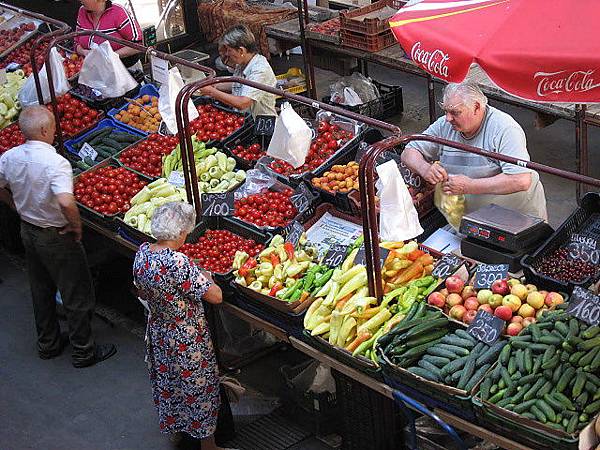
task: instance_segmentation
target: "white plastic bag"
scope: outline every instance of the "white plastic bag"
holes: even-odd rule
[[[176,110],[176,100],[177,96],[183,87],[184,83],[178,68],[174,67],[169,70],[168,82],[161,85],[159,92],[159,99],[158,108],[163,120],[172,134],[176,134],[178,132],[175,112]],[[191,121],[198,117],[199,114],[192,101],[190,100],[188,104],[188,108],[189,120]]]
[[[277,119],[272,137],[267,151],[267,155],[287,162],[295,168],[301,167],[304,163],[311,144],[312,134],[310,129],[306,123],[294,110],[290,104],[286,102],[282,105],[280,114]]]
[[[57,96],[62,95],[72,88],[67,79],[64,68],[63,63],[64,58],[59,54],[57,49],[53,47],[50,52],[49,61],[52,70],[54,90]],[[32,73],[26,81],[18,95],[19,100],[22,106],[25,107],[39,104],[34,77]],[[39,72],[39,79],[41,86],[44,104],[50,103],[50,95],[45,63]]]
[[[377,182],[378,194],[380,201],[380,239],[383,241],[402,241],[411,239],[416,237],[424,232],[420,224],[418,214],[413,204],[411,196],[405,184],[398,168],[397,164],[393,159],[387,162],[376,167],[379,178]]]
[[[113,98],[122,96],[136,87],[137,83],[123,64],[118,54],[114,52],[108,41],[105,41],[100,44],[92,43],[90,52],[85,58],[79,76],[79,84],[85,85],[100,92],[103,98]]]
[[[344,100],[343,104],[346,105],[350,106],[354,106],[363,104],[363,102],[355,90],[350,87],[345,87],[343,93],[344,91]]]

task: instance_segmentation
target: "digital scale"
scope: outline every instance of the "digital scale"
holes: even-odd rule
[[[465,256],[489,264],[509,264],[509,271],[513,273],[517,272],[521,269],[520,260],[526,254],[530,253],[552,234],[553,230],[548,224],[541,219],[531,216],[494,204],[491,204],[478,210],[463,216],[459,231],[466,237],[461,240],[461,253]]]

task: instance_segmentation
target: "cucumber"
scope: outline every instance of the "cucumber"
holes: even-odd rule
[[[558,382],[555,387],[556,391],[556,392],[561,393],[566,389],[568,382],[572,379],[575,374],[575,369],[571,366],[569,366],[562,374]]]
[[[600,412],[600,400],[597,400],[587,405],[583,410],[583,412],[589,415],[595,415],[599,410]]]
[[[542,377],[540,378],[539,378],[527,392],[524,396],[523,399],[526,401],[531,399],[535,397],[539,389],[543,386],[546,381],[546,379]]]
[[[490,403],[494,403],[494,404],[501,400],[506,390],[504,389],[500,389],[488,400]]]
[[[438,341],[431,341],[412,348],[402,354],[402,357],[405,358],[419,357],[434,345],[438,344]],[[431,352],[431,351],[428,353],[438,356],[445,356],[437,354]]]
[[[572,391],[572,398],[577,398],[582,392],[585,385],[585,382],[587,378],[584,372],[578,372],[575,381]]]
[[[590,364],[590,367],[592,371],[598,371],[596,370],[600,368],[600,352],[596,352],[596,354],[592,360]]]
[[[459,357],[464,356],[468,356],[470,353],[470,351],[464,348],[457,346],[446,344],[439,344],[437,347],[448,351],[453,353]]]
[[[551,381],[547,381],[544,384],[536,394],[536,397],[539,398],[543,397],[543,395],[547,394],[552,390],[553,384],[552,385]]]
[[[486,344],[482,342],[479,342],[471,351],[469,356],[476,359],[483,354],[488,351],[490,347]]]
[[[548,334],[549,335],[542,336],[540,337],[539,342],[539,343],[543,344],[554,345],[559,345],[561,344],[563,340],[559,337]]]
[[[569,321],[568,325],[569,329],[569,333],[574,336],[578,336],[580,333],[579,323],[577,319],[572,317]]]
[[[508,362],[507,368],[510,375],[512,375],[517,372],[517,365],[516,354],[513,354],[510,358]],[[503,366],[507,366],[505,365],[503,364]],[[520,351],[522,350],[517,350]]]
[[[456,346],[464,348],[470,350],[474,348],[476,344],[473,341],[461,338],[453,334],[447,335],[442,339],[442,343]]]
[[[546,362],[542,364],[541,368],[544,370],[549,369],[554,369],[559,364],[561,359],[561,355],[557,352],[552,358]]]
[[[448,320],[445,318],[438,318],[440,319],[428,320],[422,320],[420,324],[413,327],[405,334],[406,340],[412,337],[444,326],[448,324]]]
[[[470,392],[475,386],[485,375],[491,366],[492,365],[488,363],[478,368],[475,372],[471,378],[467,383],[464,389],[466,392]],[[490,381],[491,383],[491,379],[488,378]]]
[[[591,363],[598,354],[600,354],[600,343],[599,346],[588,351],[587,352],[584,356],[579,359],[578,364],[579,367],[584,367],[591,364]]]
[[[582,337],[585,339],[589,339],[593,338],[600,333],[600,326],[595,325],[597,326],[592,326],[588,328],[582,333]]]
[[[541,332],[539,327],[538,325],[534,323],[527,327],[528,330],[530,330],[532,337],[533,342],[538,342],[541,336]]]
[[[569,420],[568,424],[566,427],[565,431],[570,434],[572,434],[576,431],[576,427],[578,422],[578,417],[577,415],[573,415]]]
[[[431,363],[425,360],[422,359],[418,362],[418,366],[434,374],[437,379],[440,379],[440,369]]]
[[[451,362],[442,368],[441,372],[442,376],[446,376],[447,375],[455,372],[462,369],[466,363],[468,359],[468,357],[460,357],[462,358],[455,359]],[[429,349],[428,354],[431,350],[433,349]]]
[[[514,383],[510,376],[510,375],[507,370],[508,369],[502,368],[501,371],[501,377],[504,382],[505,386],[508,387],[512,385]]]
[[[588,403],[590,395],[586,390],[575,399],[575,403],[579,408],[583,409]]]
[[[459,358],[456,354],[452,352],[436,346],[437,347],[430,347],[427,351],[427,353],[431,355],[443,357],[453,360],[459,359]]]
[[[492,385],[490,389],[490,394],[495,394],[499,391],[499,387],[498,384],[492,384]]]
[[[506,345],[506,342],[502,341],[498,341],[491,346],[485,353],[477,358],[477,367],[485,364],[494,362],[498,357],[498,356]]]
[[[516,413],[521,414],[529,410],[532,405],[534,405],[537,400],[533,399],[528,401],[520,403],[520,404],[516,406],[513,410]]]
[[[477,343],[477,340],[471,335],[466,331],[461,329],[459,329],[454,332],[455,336],[456,334],[459,338],[472,341],[474,344]]]
[[[510,344],[505,346],[502,350],[500,354],[499,360],[501,365],[506,367],[508,363],[510,356],[511,352],[511,348]]]
[[[519,336],[511,337],[510,342],[511,343],[518,342],[522,343],[527,342],[531,342],[532,340],[532,336],[528,335],[517,335]],[[527,329],[528,328],[524,329],[527,330]]]
[[[569,363],[571,363],[573,365],[577,365],[578,362],[586,353],[587,352],[579,351],[578,352],[572,353],[569,358]]]
[[[545,416],[549,421],[554,422],[556,421],[556,414],[555,412],[548,403],[541,399],[538,399],[535,404],[535,406],[541,410]]]
[[[524,359],[524,349],[519,349],[516,353],[516,359],[517,369],[522,373],[526,372],[525,371],[524,366],[525,368]]]
[[[492,380],[488,376],[482,383],[480,387],[479,396],[484,401],[488,399],[490,394],[490,389],[492,385]]]
[[[562,374],[562,366],[560,365],[554,369],[552,376],[552,382],[556,385],[558,382]]]
[[[434,365],[440,369],[441,369],[451,362],[451,360],[450,359],[437,356],[427,354],[423,356],[422,360],[424,360]]]
[[[556,351],[556,347],[552,346],[551,346],[545,351],[542,358],[542,362],[545,363],[546,363],[555,355]]]
[[[406,347],[411,348],[416,347],[441,338],[446,335],[447,331],[445,330],[438,330],[424,335],[414,336],[406,342]]]
[[[87,156],[83,158],[83,160],[89,167],[94,166],[96,163],[97,162]]]
[[[545,415],[542,410],[540,410],[536,404],[532,405],[530,409],[531,413],[535,416],[537,420],[543,423],[547,423],[547,419]]]
[[[517,404],[521,404],[525,395],[531,387],[531,384],[525,384],[527,385],[517,387],[518,391],[511,399],[513,403]]]
[[[456,387],[461,390],[465,390],[464,389],[467,383],[474,373],[475,369],[476,361],[474,358],[469,358],[464,367],[458,383]]]
[[[85,171],[91,168],[88,164],[86,164],[84,160],[79,160],[74,163],[76,167],[84,171]]]
[[[586,373],[586,375],[589,381],[594,384],[599,388],[600,388],[600,378],[594,374],[592,373]]]
[[[528,374],[533,372],[533,358],[531,349],[527,348],[526,348],[524,352],[524,364],[525,372],[523,372]]]
[[[85,142],[91,143],[89,144],[92,145],[91,142],[98,138],[100,136],[105,136],[110,134],[113,130],[111,126],[92,131],[85,136]]]
[[[542,357],[543,356],[539,355],[535,358],[533,368],[532,367],[532,372],[533,374],[537,374],[541,367],[542,363]]]
[[[535,382],[539,377],[538,376],[534,374],[532,374],[524,376],[517,381],[517,385],[521,386],[525,385],[529,383]]]
[[[568,398],[563,394],[559,392],[553,392],[551,395],[564,406],[562,407],[573,411],[575,410],[575,408],[570,399]]]
[[[551,406],[553,410],[558,411],[562,411],[564,410],[564,406],[561,402],[557,401],[554,397],[549,394],[543,394],[543,399],[547,404]]]
[[[552,369],[545,369],[543,372],[543,376],[548,380],[554,379],[553,378],[553,373]]]
[[[569,327],[564,323],[560,321],[556,321],[554,325],[554,329],[558,331],[563,337],[566,337],[569,333]]]
[[[411,367],[407,369],[409,372],[413,374],[434,382],[439,382],[439,379],[432,373],[420,367]]]

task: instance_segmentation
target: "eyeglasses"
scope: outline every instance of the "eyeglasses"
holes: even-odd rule
[[[456,118],[461,116],[463,112],[461,109],[458,109],[460,105],[451,105],[447,106],[442,102],[438,102],[438,104],[444,113],[447,114],[451,115],[452,117],[456,117]]]

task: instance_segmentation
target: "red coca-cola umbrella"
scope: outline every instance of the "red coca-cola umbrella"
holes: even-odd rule
[[[600,0],[425,0],[401,9],[389,22],[399,43],[417,65],[433,75],[449,82],[459,82],[464,79],[473,63],[477,63],[500,88],[518,97],[539,102],[600,103],[600,34],[597,30],[600,7]]]

